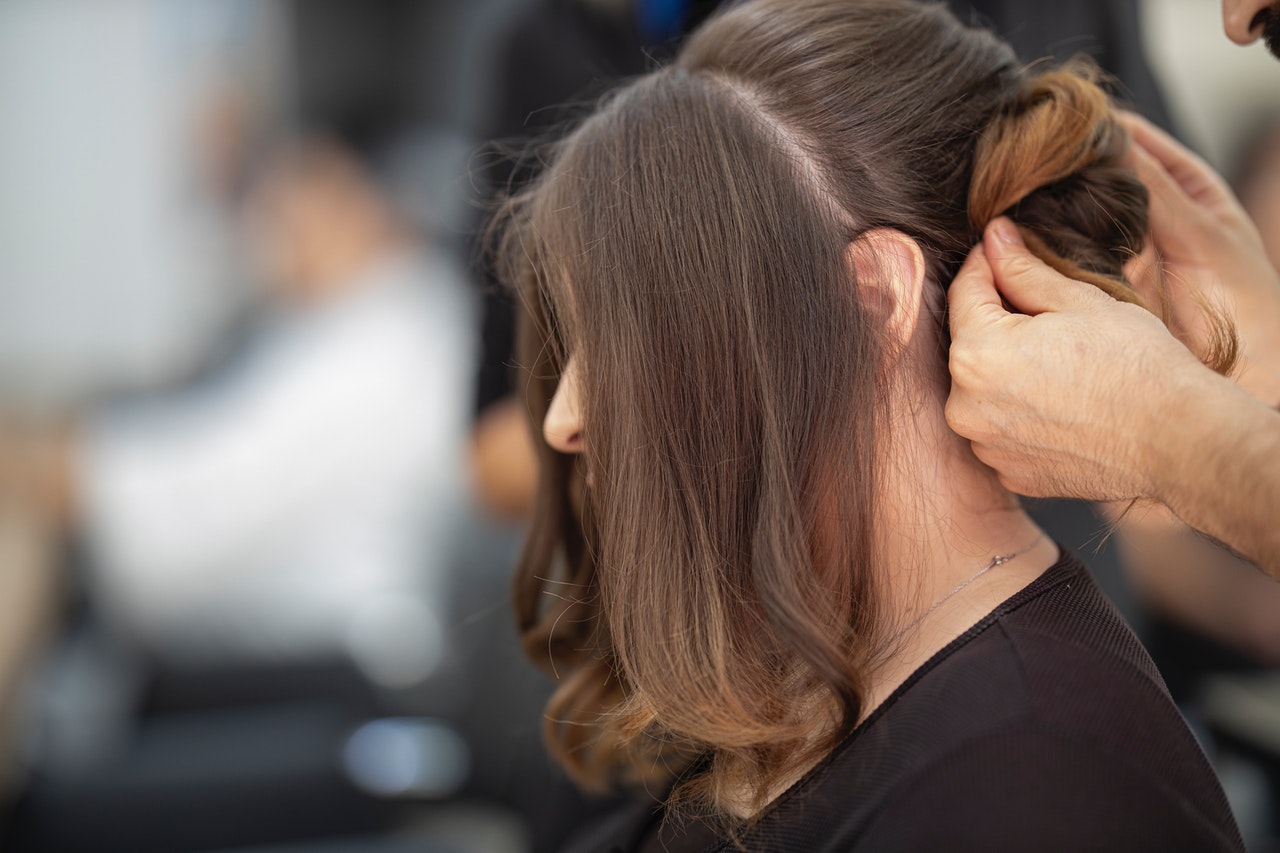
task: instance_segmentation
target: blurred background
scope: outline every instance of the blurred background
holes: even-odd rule
[[[716,3],[686,0],[0,0],[0,849],[16,851],[397,851],[553,851],[582,818],[610,804],[581,797],[545,759],[538,730],[550,680],[523,661],[506,597],[534,478],[527,429],[510,393],[511,303],[494,288],[478,247],[487,199],[533,173],[508,156],[522,136],[544,135],[620,77],[652,68]],[[1081,552],[1149,646],[1219,770],[1253,850],[1276,849],[1280,753],[1280,588],[1160,516],[1134,517],[1112,538],[1093,507],[1042,501],[1033,509],[1056,536]],[[1090,52],[1118,78],[1119,91],[1230,174],[1280,259],[1280,64],[1261,49],[1231,46],[1211,0],[1040,2],[952,2],[960,16],[996,27],[1028,58]]]

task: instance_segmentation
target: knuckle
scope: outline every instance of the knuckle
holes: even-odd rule
[[[1030,497],[1046,497],[1047,493],[1040,486],[1039,482],[1024,471],[1012,466],[1006,466],[1002,468],[996,468],[997,477],[1002,486],[1013,493]]]
[[[954,432],[971,442],[976,453],[991,455],[995,452],[992,446],[992,441],[998,441],[998,437],[994,433],[991,422],[983,413],[980,407],[974,406],[966,406],[956,412],[954,419],[948,419],[949,425]]]
[[[1029,494],[1019,481],[1005,472],[996,469],[997,478],[1002,487],[1011,492],[1018,494]]]
[[[954,386],[966,391],[970,390],[979,385],[983,375],[983,354],[979,346],[965,339],[953,342],[948,357],[948,367]]]
[[[944,417],[952,430],[963,435],[968,424],[968,408],[965,401],[956,393],[952,393],[944,405]]]

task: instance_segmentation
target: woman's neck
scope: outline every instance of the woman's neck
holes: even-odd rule
[[[884,499],[876,509],[881,518],[881,564],[895,567],[886,580],[883,611],[888,618],[880,661],[867,679],[860,723],[931,657],[1044,572],[1059,559],[1058,548],[1022,509],[1016,497],[1000,486],[995,474],[974,456],[968,443],[946,427],[941,398],[914,407],[909,423],[897,424],[895,445],[885,458],[895,459],[895,468],[884,473]],[[745,819],[755,810],[745,788],[729,803],[730,812]],[[796,782],[809,768],[801,768],[770,791],[766,804]],[[1017,552],[1016,557],[984,571],[994,558]],[[814,730],[813,737],[821,737],[828,732]]]
[[[1023,510],[1017,498],[1002,487],[994,473],[974,456],[968,442],[953,433],[946,425],[941,397],[911,407],[911,416],[894,428],[893,468],[884,472],[884,500],[881,506],[880,548],[884,565],[892,567],[883,590],[886,638],[882,661],[872,675],[863,713],[865,718],[929,658],[1042,573],[1058,559],[1058,548]]]

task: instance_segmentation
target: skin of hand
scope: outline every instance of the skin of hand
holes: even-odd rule
[[[1202,354],[1206,350],[1204,314],[1196,297],[1229,311],[1241,346],[1239,384],[1268,405],[1280,402],[1280,277],[1269,262],[1259,233],[1228,187],[1209,166],[1162,131],[1135,115],[1121,117],[1132,139],[1129,163],[1150,191],[1150,236],[1142,259],[1129,267],[1128,276],[1153,304],[1165,303],[1173,326],[1192,350]],[[1147,604],[1170,619],[1264,664],[1280,663],[1280,586],[1232,553],[1192,530],[1162,504],[1112,505],[1106,509],[1116,523],[1126,576]]]
[[[1229,545],[1275,577],[1280,578],[1280,528],[1275,523],[1275,507],[1280,505],[1280,416],[1233,382],[1210,371],[1147,310],[1115,300],[1093,287],[1061,276],[1027,251],[1011,222],[998,218],[988,227],[985,241],[972,252],[949,290],[952,388],[945,411],[950,428],[970,440],[976,456],[996,471],[1005,487],[1024,495],[1070,497],[1101,501],[1151,497],[1165,504],[1180,520]]]
[[[1207,327],[1198,297],[1224,310],[1234,323],[1242,354],[1236,378],[1239,385],[1270,406],[1280,405],[1280,274],[1270,262],[1258,230],[1222,178],[1202,160],[1145,119],[1126,113],[1120,118],[1132,138],[1129,163],[1150,192],[1150,231],[1147,250],[1126,270],[1130,279],[1152,305],[1165,304],[1171,312],[1171,325],[1195,353],[1205,352]],[[1154,277],[1154,261],[1164,273]]]
[[[952,429],[970,440],[977,457],[997,471],[1004,486],[1023,495],[1069,497],[1097,500],[1126,499],[1156,493],[1150,444],[1153,425],[1179,397],[1187,376],[1212,375],[1148,310],[1118,302],[1092,286],[1063,277],[1027,251],[1012,223],[1001,217],[988,226],[983,243],[972,252],[948,291],[952,340],[949,363],[953,383],[945,414]],[[1144,389],[1141,405],[1129,405],[1135,389]],[[1015,310],[1004,307],[1002,293]]]

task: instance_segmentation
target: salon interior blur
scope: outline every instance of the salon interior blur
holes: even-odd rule
[[[521,135],[545,134],[618,77],[643,71],[716,3],[667,0],[0,0],[0,610],[0,849],[17,853],[347,853],[540,853],[554,850],[581,820],[609,802],[580,795],[546,758],[539,736],[551,680],[522,657],[508,590],[535,478],[528,431],[512,380],[513,307],[486,272],[482,235],[487,203],[533,168],[511,156]],[[1159,518],[1136,513],[1112,536],[1106,514],[1090,506],[1040,501],[1034,510],[1058,540],[1086,555],[1103,587],[1142,636],[1219,773],[1251,850],[1280,850],[1280,586],[1197,541],[1170,544]],[[1217,2],[1145,0],[1131,46],[1105,45],[1121,65],[1149,65],[1162,121],[1232,178],[1280,265],[1280,68],[1260,46],[1241,51],[1220,35]],[[1022,33],[1062,57],[1104,45],[1109,33],[1037,33],[1032,2]]]

